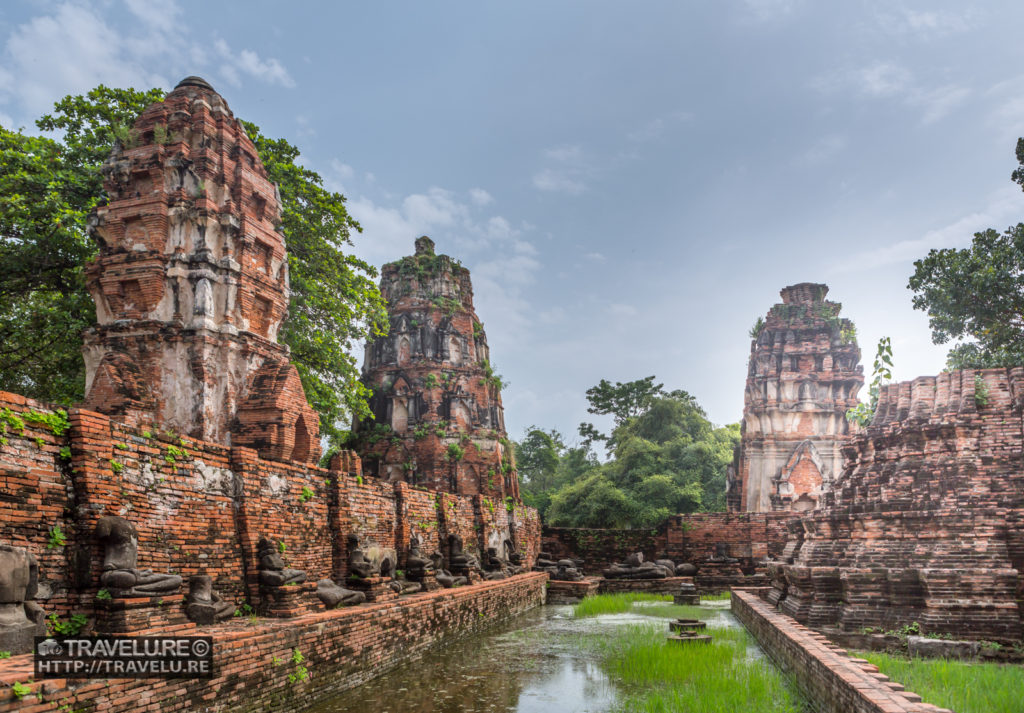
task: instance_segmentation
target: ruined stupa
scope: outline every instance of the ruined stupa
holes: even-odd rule
[[[375,418],[356,424],[355,431],[365,473],[390,481],[400,481],[455,493],[519,498],[518,486],[511,445],[506,436],[500,392],[503,382],[493,372],[484,326],[475,313],[469,271],[451,257],[435,254],[433,241],[424,235],[415,241],[415,254],[383,266],[380,289],[388,304],[390,327],[388,335],[367,344],[362,378],[373,393],[371,405]]]
[[[838,316],[842,305],[824,299],[829,289],[825,284],[801,283],[781,289],[782,304],[773,305],[765,320],[759,320],[753,331],[745,393],[742,438],[729,473],[728,508],[733,511],[813,510],[842,467],[842,447],[852,430],[845,413],[858,403],[857,394],[864,381],[853,323]]]
[[[203,78],[187,77],[162,101],[147,107],[102,167],[110,202],[97,208],[91,223],[100,254],[87,268],[87,283],[96,305],[98,325],[85,333],[86,406],[134,424],[148,424],[217,443],[253,446],[265,457],[307,462],[319,455],[318,416],[309,406],[286,346],[277,343],[277,335],[288,309],[288,267],[284,239],[278,230],[281,203],[252,142],[223,99]]]

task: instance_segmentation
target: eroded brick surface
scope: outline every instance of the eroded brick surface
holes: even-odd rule
[[[468,270],[446,255],[435,255],[433,242],[425,236],[416,240],[416,254],[382,267],[381,292],[388,301],[390,332],[367,345],[364,366],[364,381],[373,391],[371,402],[375,418],[356,425],[360,440],[358,448],[367,472],[392,482],[401,481],[468,496],[483,495],[495,502],[520,499],[512,449],[505,430],[500,378],[493,374],[485,330],[474,310],[472,286]]]
[[[1011,642],[1020,641],[1024,524],[1024,370],[1018,368],[951,372],[883,387],[873,423],[844,448],[847,465],[819,511],[790,524],[790,538],[782,557],[770,566],[774,589],[770,597],[786,613],[813,627],[836,625],[851,632],[868,626],[894,630],[917,621],[923,632]]]
[[[697,583],[701,591],[719,591],[734,585],[750,585],[750,576],[764,576],[764,560],[782,555],[787,539],[786,523],[794,519],[794,514],[785,512],[743,513],[697,513],[671,516],[660,528],[623,530],[544,527],[541,542],[543,549],[557,558],[583,559],[583,570],[590,575],[598,575],[612,564],[620,562],[631,552],[643,552],[646,560],[671,559],[678,564],[688,562],[698,567]],[[715,562],[716,557],[735,559],[736,563],[720,564]]]
[[[276,228],[281,219],[276,187],[269,181],[255,147],[222,98],[205,81],[191,76],[139,116],[126,142],[120,143],[103,167],[109,203],[96,209],[93,232],[100,246],[99,255],[86,269],[89,290],[96,304],[98,325],[85,334],[87,406],[130,424],[164,428],[202,440],[253,447],[265,458],[314,463],[319,455],[319,418],[307,403],[298,375],[277,335],[288,308],[288,272],[285,242]]]
[[[254,449],[216,444],[117,422],[106,415],[82,409],[70,410],[67,430],[60,436],[30,416],[49,417],[54,407],[0,391],[0,419],[9,424],[0,449],[0,541],[27,548],[40,562],[40,591],[36,599],[46,611],[64,617],[74,612],[109,621],[108,611],[126,612],[111,625],[121,631],[144,624],[148,617],[172,627],[177,621],[165,604],[145,612],[139,606],[96,609],[103,550],[92,535],[98,519],[108,514],[126,517],[138,531],[138,568],[183,575],[210,574],[216,591],[227,600],[259,606],[257,541],[263,536],[282,544],[287,566],[305,571],[310,582],[326,577],[343,578],[347,573],[346,536],[353,533],[382,547],[395,547],[401,563],[407,554],[411,533],[419,534],[425,554],[441,548],[450,532],[462,536],[466,550],[477,555],[499,534],[510,532],[529,565],[539,552],[540,529],[536,511],[516,503],[511,508],[482,496],[458,496],[362,476],[358,456],[342,451],[326,470],[306,464],[261,459]],[[319,606],[312,593],[293,607],[298,612]]]
[[[85,713],[134,713],[141,710],[166,712],[203,710],[218,713],[249,711],[296,711],[366,681],[416,657],[444,638],[478,631],[544,602],[546,574],[528,573],[499,581],[406,596],[397,600],[330,611],[309,611],[287,619],[260,619],[255,625],[242,618],[188,632],[213,635],[215,675],[211,680],[116,679],[69,681],[58,679],[31,683],[29,695],[18,701],[13,695],[0,698],[0,713],[38,713],[73,709]],[[6,659],[0,669],[0,689],[7,690],[16,680],[24,683],[31,678],[31,654]],[[296,648],[303,656],[308,680],[292,680],[299,666],[291,661]]]
[[[732,511],[812,510],[843,467],[841,449],[851,430],[844,413],[857,404],[857,393],[865,380],[852,323],[839,317],[840,303],[824,300],[829,288],[824,284],[801,283],[781,290],[783,302],[772,307],[751,346],[744,400],[742,439],[729,472],[728,508]]]

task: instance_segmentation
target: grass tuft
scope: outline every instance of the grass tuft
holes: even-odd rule
[[[672,595],[664,595],[644,593],[617,593],[615,594],[604,594],[586,598],[578,604],[574,605],[573,616],[579,618],[604,614],[623,613],[631,611],[634,603],[642,601],[672,602]]]
[[[700,594],[700,599],[703,601],[729,601],[731,598],[731,594],[728,590],[724,592]]]
[[[861,652],[857,654],[874,664],[886,675],[922,697],[925,702],[962,713],[1019,713],[1023,710],[1021,700],[1024,689],[1024,666],[981,663],[944,659],[911,659],[873,652]]]
[[[753,642],[747,633],[740,629],[715,629],[712,644],[667,644],[664,626],[635,625],[625,628],[600,642],[600,654],[609,673],[623,683],[629,693],[618,703],[621,711],[653,713],[684,711],[695,713],[719,713],[723,711],[755,711],[767,713],[798,713],[804,709],[801,700],[793,687],[781,673],[765,660],[748,660],[746,650]]]

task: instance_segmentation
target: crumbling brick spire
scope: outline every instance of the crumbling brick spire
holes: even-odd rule
[[[355,425],[365,470],[372,475],[456,493],[520,498],[511,445],[506,436],[500,392],[502,380],[492,372],[486,334],[474,310],[470,272],[449,256],[435,254],[433,241],[424,235],[415,241],[415,254],[383,266],[380,286],[389,307],[390,333],[367,344],[362,379],[373,392],[371,403],[375,418]]]
[[[222,98],[204,79],[188,76],[162,101],[146,108],[103,166],[109,202],[97,209],[90,223],[101,252],[87,268],[87,283],[96,305],[98,325],[85,334],[87,406],[132,422],[150,424],[214,442],[252,445],[267,457],[306,461],[318,455],[318,418],[308,404],[285,345],[277,344],[277,335],[288,309],[288,265],[284,240],[278,229],[281,207],[276,187],[268,178],[255,147]]]
[[[825,284],[801,283],[781,289],[782,303],[772,307],[765,320],[759,320],[754,330],[746,384],[741,442],[730,470],[728,501],[730,511],[812,510],[842,468],[841,449],[851,430],[845,412],[857,404],[857,394],[864,382],[859,349],[851,321],[838,317],[842,305],[824,299],[829,289]]]

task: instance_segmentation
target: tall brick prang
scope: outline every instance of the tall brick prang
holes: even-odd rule
[[[317,414],[309,407],[286,346],[277,343],[277,335],[288,309],[288,265],[284,240],[279,230],[280,202],[276,187],[269,180],[254,145],[221,96],[203,79],[189,76],[162,101],[148,107],[102,167],[110,203],[98,208],[92,220],[93,234],[100,246],[99,256],[87,268],[88,287],[96,304],[98,325],[85,334],[87,406],[131,423],[150,424],[213,442],[254,447],[265,457],[306,462],[319,454]]]
[[[818,510],[792,524],[790,541],[782,557],[770,566],[775,590],[769,598],[800,622],[813,627],[837,626],[853,633],[867,626],[893,630],[917,622],[923,632],[1019,643],[1022,631],[1020,603],[1024,585],[1024,372],[1022,368],[951,372],[882,387],[874,421],[844,447],[846,463],[842,474]]]
[[[858,403],[857,394],[864,381],[859,349],[851,321],[838,316],[842,305],[824,299],[829,289],[825,284],[802,283],[784,288],[780,293],[783,302],[772,307],[765,320],[758,322],[751,347],[744,401],[742,439],[730,471],[727,500],[730,511],[804,511],[814,509],[842,467],[841,450],[852,429],[846,418],[846,412]]]
[[[464,495],[480,494],[501,500],[507,497],[520,499],[511,445],[506,436],[500,392],[501,380],[492,371],[486,334],[475,312],[469,271],[449,256],[435,254],[433,241],[424,236],[416,240],[416,254],[382,267],[381,291],[388,303],[391,327],[387,336],[378,338],[366,347],[363,379],[373,393],[371,404],[375,419],[357,424],[363,466],[369,474],[391,481],[400,481]]]

